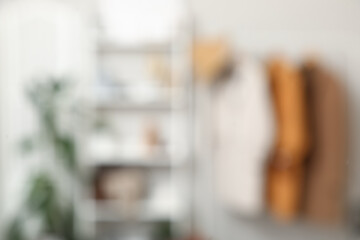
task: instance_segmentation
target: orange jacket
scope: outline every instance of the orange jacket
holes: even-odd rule
[[[300,206],[303,183],[303,164],[309,144],[306,104],[305,87],[304,82],[300,74],[295,68],[285,61],[278,59],[269,62],[269,73],[277,123],[277,132],[275,148],[268,167],[268,183],[267,187],[268,199],[268,203],[270,210],[278,219],[285,220],[289,220],[293,218],[297,215]]]

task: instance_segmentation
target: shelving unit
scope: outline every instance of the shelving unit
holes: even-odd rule
[[[175,110],[174,108],[171,104],[167,103],[158,103],[138,104],[134,103],[130,104],[116,103],[101,103],[96,106],[97,110],[102,111],[130,111],[134,112],[139,111],[143,112],[156,111],[162,111],[167,112],[165,111],[180,110],[182,106],[178,106]]]
[[[92,165],[94,167],[104,167],[102,166],[109,167],[129,167],[148,168],[169,168],[174,167],[175,164],[173,164],[168,160],[139,159],[100,159],[102,160],[97,159],[99,160],[94,160],[88,165]]]
[[[122,213],[114,212],[114,208],[117,208],[118,202],[113,200],[103,201],[96,201],[89,199],[86,203],[88,208],[91,209],[97,208],[95,214],[88,214],[87,216],[89,221],[99,222],[106,223],[120,223],[118,224],[125,223],[149,223],[163,221],[168,221],[169,219],[173,221],[180,220],[173,216],[169,215],[159,214],[155,214],[150,211],[152,210],[147,209],[146,203],[142,203],[142,211],[134,217],[130,218],[121,214]]]
[[[93,116],[108,117],[119,126],[115,132],[120,132],[118,137],[109,138],[108,142],[113,141],[115,148],[121,149],[126,138],[132,134],[130,130],[137,121],[143,118],[145,123],[150,118],[156,125],[161,145],[151,147],[161,149],[160,154],[139,154],[134,157],[119,152],[102,156],[93,156],[92,148],[98,144],[89,145],[89,140],[93,137],[91,132],[85,133],[85,146],[90,146],[90,150],[85,147],[81,156],[82,162],[81,166],[88,183],[79,194],[80,218],[90,237],[101,240],[124,240],[131,239],[132,234],[142,233],[142,236],[135,239],[158,240],[150,237],[159,224],[170,223],[172,235],[178,237],[188,231],[190,222],[190,185],[191,163],[193,158],[191,137],[192,131],[192,94],[193,88],[191,62],[192,33],[189,25],[183,27],[182,37],[174,36],[170,43],[162,45],[138,47],[128,46],[118,46],[99,41],[96,53],[98,66],[103,66],[110,61],[105,60],[110,55],[113,66],[117,64],[125,64],[127,56],[132,59],[152,54],[163,55],[168,59],[171,70],[171,82],[163,90],[167,91],[167,96],[151,101],[137,101],[127,100],[123,97],[117,97],[101,99],[97,93],[99,87],[98,83],[93,85],[94,92],[93,103],[89,110]],[[132,213],[124,212],[124,204],[121,199],[104,199],[97,196],[94,183],[97,173],[103,169],[114,171],[125,172],[129,169],[142,174],[145,196],[135,201],[136,211]],[[124,85],[115,86],[117,79],[111,79],[115,83],[108,86],[121,89],[127,89]],[[143,143],[147,141],[138,140],[134,142]],[[116,58],[122,59],[117,62],[113,63]],[[125,228],[129,223],[132,227]],[[124,121],[129,118],[128,124]],[[116,143],[116,139],[122,140]],[[139,135],[139,131],[134,131]],[[121,131],[122,126],[125,130]]]
[[[173,50],[171,45],[157,45],[159,46],[153,45],[139,47],[135,47],[119,46],[109,43],[106,43],[99,46],[98,50],[98,54],[117,53],[121,54],[126,53],[136,54],[153,53],[169,54]]]

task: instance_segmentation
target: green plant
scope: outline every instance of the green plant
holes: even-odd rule
[[[78,181],[78,165],[76,157],[76,150],[75,137],[71,131],[66,132],[61,129],[59,120],[63,110],[61,105],[66,95],[68,88],[68,83],[62,79],[51,78],[43,82],[39,82],[33,85],[26,91],[28,99],[32,105],[38,117],[39,125],[38,131],[22,140],[20,145],[23,154],[28,154],[37,150],[52,150],[53,154],[44,158],[45,161],[57,161],[65,170],[72,177],[72,181]],[[75,218],[73,203],[71,199],[62,198],[65,202],[60,203],[60,193],[51,174],[43,170],[33,175],[30,184],[28,194],[24,201],[23,208],[15,218],[8,226],[5,236],[5,240],[28,240],[24,228],[25,223],[31,217],[36,217],[41,220],[41,229],[36,239],[40,239],[45,236],[55,236],[61,239],[68,240],[79,240],[79,235],[74,227]]]
[[[158,222],[155,226],[155,228],[152,235],[153,238],[151,239],[158,240],[168,240],[172,239],[171,222],[169,221],[161,221],[163,222]]]

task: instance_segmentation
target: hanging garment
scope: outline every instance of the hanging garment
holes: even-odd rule
[[[277,125],[276,144],[268,165],[268,181],[267,185],[268,201],[269,208],[272,214],[279,220],[290,220],[296,216],[300,207],[303,186],[304,162],[308,147],[308,134],[306,114],[306,103],[304,82],[297,70],[285,61],[278,59],[269,62],[269,73],[273,99],[275,106]]]
[[[264,173],[268,152],[272,147],[274,131],[273,111],[268,84],[266,73],[261,64],[253,59],[245,58],[235,64],[235,69],[230,78],[222,82],[222,84],[217,90],[214,102],[214,113],[216,140],[215,161],[214,165],[215,169],[215,179],[217,191],[221,201],[226,208],[241,214],[251,217],[257,215],[263,210],[264,202]]]
[[[346,155],[346,126],[345,95],[344,90],[334,76],[316,63],[310,61],[305,63],[302,70],[304,78],[307,82],[308,88],[309,109],[312,138],[314,144],[308,160],[307,169],[307,185],[305,199],[305,213],[307,218],[322,223],[333,223],[342,222],[344,215],[344,206]]]

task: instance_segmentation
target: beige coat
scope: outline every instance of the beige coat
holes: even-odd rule
[[[346,126],[345,95],[344,90],[340,84],[334,76],[319,65],[313,62],[307,62],[303,68],[303,74],[308,86],[308,93],[311,130],[313,141],[313,147],[308,160],[307,169],[307,183],[305,199],[305,213],[307,218],[322,223],[333,223],[342,222],[344,215],[344,197],[346,165]]]

